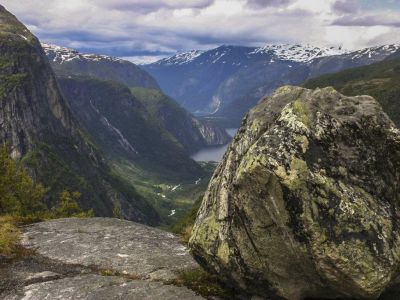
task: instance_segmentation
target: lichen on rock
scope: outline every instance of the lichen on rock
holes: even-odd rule
[[[331,88],[311,90],[296,87],[284,86],[259,103],[245,118],[239,131],[212,178],[199,212],[190,243],[193,254],[202,265],[220,275],[227,283],[239,288],[244,294],[279,299],[328,298],[342,297],[375,299],[399,276],[400,257],[399,224],[400,134],[392,122],[373,98],[368,96],[346,97]]]

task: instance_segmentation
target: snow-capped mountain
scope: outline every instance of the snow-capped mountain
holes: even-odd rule
[[[104,60],[104,61],[117,62],[123,62],[123,60],[119,58],[104,55],[92,54],[85,54],[81,53],[76,50],[69,48],[50,44],[42,43],[42,47],[46,54],[48,58],[54,62],[61,64],[74,60],[81,60],[96,61],[96,62]]]
[[[179,103],[192,112],[200,114],[212,114],[234,120],[230,125],[238,124],[244,113],[262,97],[281,85],[290,84],[300,84],[306,80],[322,74],[335,72],[354,67],[371,64],[382,60],[399,50],[399,45],[387,45],[368,48],[355,51],[349,51],[336,47],[316,47],[308,45],[292,45],[280,44],[261,47],[223,46],[206,51],[192,51],[175,55],[142,67],[156,78],[162,89],[170,96],[176,99]]]
[[[73,49],[49,44],[41,44],[51,65],[57,74],[70,75],[94,76],[101,79],[121,82],[130,87],[137,87],[160,88],[155,80],[155,79],[146,72],[131,62],[118,58],[104,55],[92,54],[85,54]]]
[[[352,55],[352,59],[358,59],[362,57],[374,58],[375,57],[387,56],[392,54],[396,52],[396,51],[400,49],[400,44],[394,44],[390,45],[376,46],[374,47],[366,48],[356,51],[349,53]]]
[[[207,51],[195,50],[179,53],[173,56],[159,60],[152,64],[157,65],[163,65],[168,66],[188,64],[194,62],[210,63],[213,64],[218,62],[227,63],[223,58],[232,59],[227,57],[240,48],[243,56],[249,59],[256,59],[263,57],[280,60],[299,62],[308,62],[316,58],[344,54],[349,52],[337,47],[316,47],[308,45],[301,45],[279,44],[277,45],[268,45],[256,48],[252,47],[222,46],[218,48]],[[232,61],[232,65],[241,65],[241,55],[239,55],[236,61]]]
[[[282,44],[277,45],[267,45],[263,47],[257,48],[253,51],[249,53],[250,55],[263,54],[269,54],[275,57],[276,59],[283,60],[299,62],[308,62],[316,58],[321,57],[339,55],[349,52],[341,48],[333,47],[317,47],[308,45],[304,45],[296,44],[298,45]]]
[[[179,53],[173,56],[159,60],[160,61],[155,62],[155,64],[174,65],[180,65],[187,64],[191,62],[196,58],[201,55],[205,51],[197,50],[193,50],[188,52]]]

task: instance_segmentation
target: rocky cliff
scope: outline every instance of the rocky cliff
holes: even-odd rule
[[[93,208],[96,214],[106,216],[111,215],[114,205],[121,206],[125,217],[142,222],[154,224],[158,223],[158,215],[134,190],[113,174],[104,159],[96,149],[90,138],[80,127],[72,115],[68,106],[61,95],[54,75],[38,40],[12,15],[6,11],[4,7],[0,7],[0,143],[8,145],[11,149],[13,158],[21,160],[34,176],[36,180],[49,187],[48,202],[54,205],[54,200],[62,190],[80,191],[82,195],[80,200],[82,207],[86,209]]]
[[[284,86],[258,104],[244,119],[243,124],[216,171],[211,181],[198,214],[190,244],[193,254],[202,265],[217,273],[230,285],[241,290],[245,295],[271,299],[338,298],[357,298],[375,299],[399,277],[400,253],[399,208],[400,190],[400,132],[374,99],[368,96],[346,97],[331,88],[309,90],[297,87]]]

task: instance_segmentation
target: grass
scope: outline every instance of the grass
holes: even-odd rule
[[[8,257],[13,255],[13,254],[17,253],[18,244],[20,239],[21,234],[17,226],[17,218],[10,216],[0,216],[0,256]]]
[[[233,291],[223,286],[219,281],[217,276],[209,273],[202,269],[198,268],[190,271],[184,272],[179,275],[177,279],[173,280],[172,284],[179,286],[184,286],[196,292],[202,296],[208,299],[215,299],[215,297],[226,299],[234,299],[234,295]]]
[[[192,231],[198,211],[200,207],[202,199],[202,197],[199,197],[198,199],[193,205],[190,211],[189,211],[172,226],[172,232],[173,232],[180,235],[183,243],[187,244],[191,236]]]

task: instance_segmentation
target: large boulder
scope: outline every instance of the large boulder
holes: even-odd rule
[[[273,95],[260,102],[246,117],[239,131],[213,176],[199,212],[190,242],[190,246],[196,259],[204,266],[220,275],[228,283],[251,295],[272,299],[334,298],[342,297],[375,299],[399,276],[400,240],[400,205],[400,133],[375,100],[368,96],[346,97],[331,88],[311,90],[286,86],[277,90]]]

